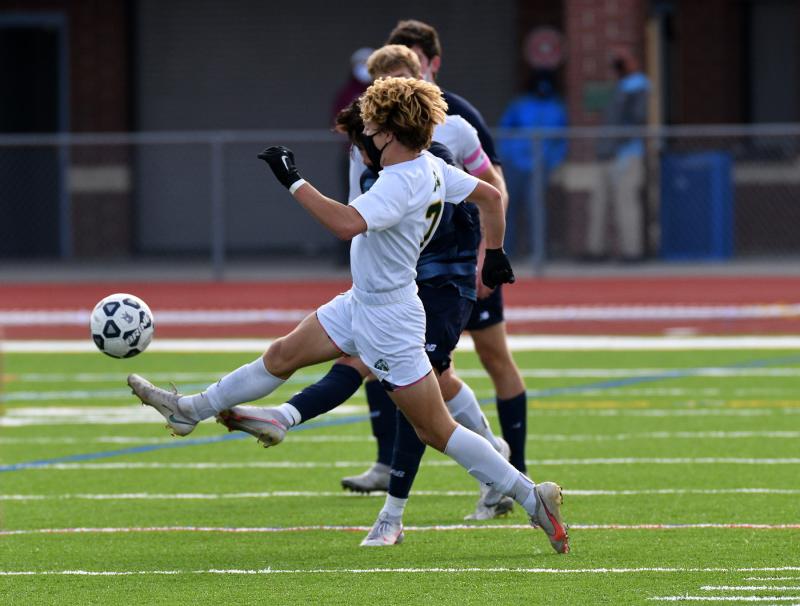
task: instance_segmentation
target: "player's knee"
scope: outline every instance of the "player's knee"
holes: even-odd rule
[[[463,384],[453,373],[447,373],[438,377],[439,381],[439,385],[443,398],[447,402],[456,396],[462,388]]]
[[[500,374],[507,365],[509,361],[508,358],[503,351],[496,348],[485,348],[479,352],[479,358],[481,363],[490,375]]]
[[[279,338],[272,342],[263,356],[265,366],[269,372],[275,376],[280,377],[291,373],[296,370],[292,356],[291,347],[287,346],[283,338]]]
[[[430,423],[425,423],[415,427],[416,432],[418,437],[426,446],[430,446],[440,451],[443,451],[446,445],[448,436],[446,436],[440,427]]]
[[[443,446],[440,446],[440,440],[438,440],[436,432],[425,428],[417,428],[416,431],[419,438],[421,442],[427,446],[430,446],[438,450],[443,450]]]
[[[363,379],[370,375],[370,370],[358,357],[352,356],[345,356],[336,360],[335,364],[348,366],[358,371]]]

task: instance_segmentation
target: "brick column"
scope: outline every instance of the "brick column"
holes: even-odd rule
[[[644,45],[646,8],[647,0],[564,0],[564,23],[567,42],[566,77],[565,91],[570,125],[576,126],[595,126],[601,124],[602,112],[608,101],[616,81],[610,65],[610,57],[613,47],[622,45],[629,46],[644,69]],[[598,181],[597,166],[595,162],[595,140],[571,139],[570,144],[569,159],[563,175],[563,184],[565,191],[565,215],[569,220],[564,223],[564,249],[569,256],[578,255],[586,251],[586,218],[589,193]]]
[[[645,65],[643,53],[646,1],[640,0],[564,0],[565,15],[564,20],[568,45],[568,54],[566,67],[567,79],[567,100],[571,125],[597,125],[600,117],[600,106],[609,87],[613,85],[614,77],[609,64],[609,56],[613,46],[628,45],[632,47],[642,66]]]

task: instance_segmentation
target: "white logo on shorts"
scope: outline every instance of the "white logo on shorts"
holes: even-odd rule
[[[425,351],[429,352],[433,352],[437,349],[437,344],[433,343],[426,343],[425,346]]]
[[[482,321],[488,320],[490,315],[488,311],[481,311],[479,315],[479,319]]]

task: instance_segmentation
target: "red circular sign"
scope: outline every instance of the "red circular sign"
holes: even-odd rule
[[[551,27],[540,27],[531,31],[526,37],[524,47],[524,56],[526,61],[531,67],[539,69],[547,69],[551,70],[556,68],[561,64],[564,55],[563,44],[563,36],[559,31]]]

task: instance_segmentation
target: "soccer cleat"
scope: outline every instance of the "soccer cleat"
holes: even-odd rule
[[[239,430],[255,436],[264,448],[276,445],[283,441],[288,428],[270,408],[244,405],[238,405],[221,412],[216,416],[217,422],[223,424],[230,431]]]
[[[563,522],[560,509],[563,500],[561,487],[552,482],[544,482],[535,486],[537,500],[535,513],[529,516],[531,526],[543,529],[555,551],[562,554],[569,553],[569,544],[568,527]]]
[[[404,538],[402,518],[393,518],[382,511],[365,539],[361,542],[360,546],[388,546],[402,543]]]
[[[376,491],[388,491],[390,478],[390,466],[380,463],[375,463],[371,468],[359,475],[342,478],[341,483],[342,487],[353,492],[366,493]]]
[[[133,393],[141,400],[142,404],[150,406],[157,410],[167,421],[167,427],[174,436],[185,436],[192,432],[198,423],[179,412],[178,401],[181,396],[173,384],[173,392],[155,386],[144,378],[136,374],[132,374],[128,376],[127,382]]]
[[[480,496],[474,512],[464,517],[465,520],[487,520],[497,518],[505,515],[512,511],[514,502],[512,498],[502,494],[481,483],[480,488]]]

